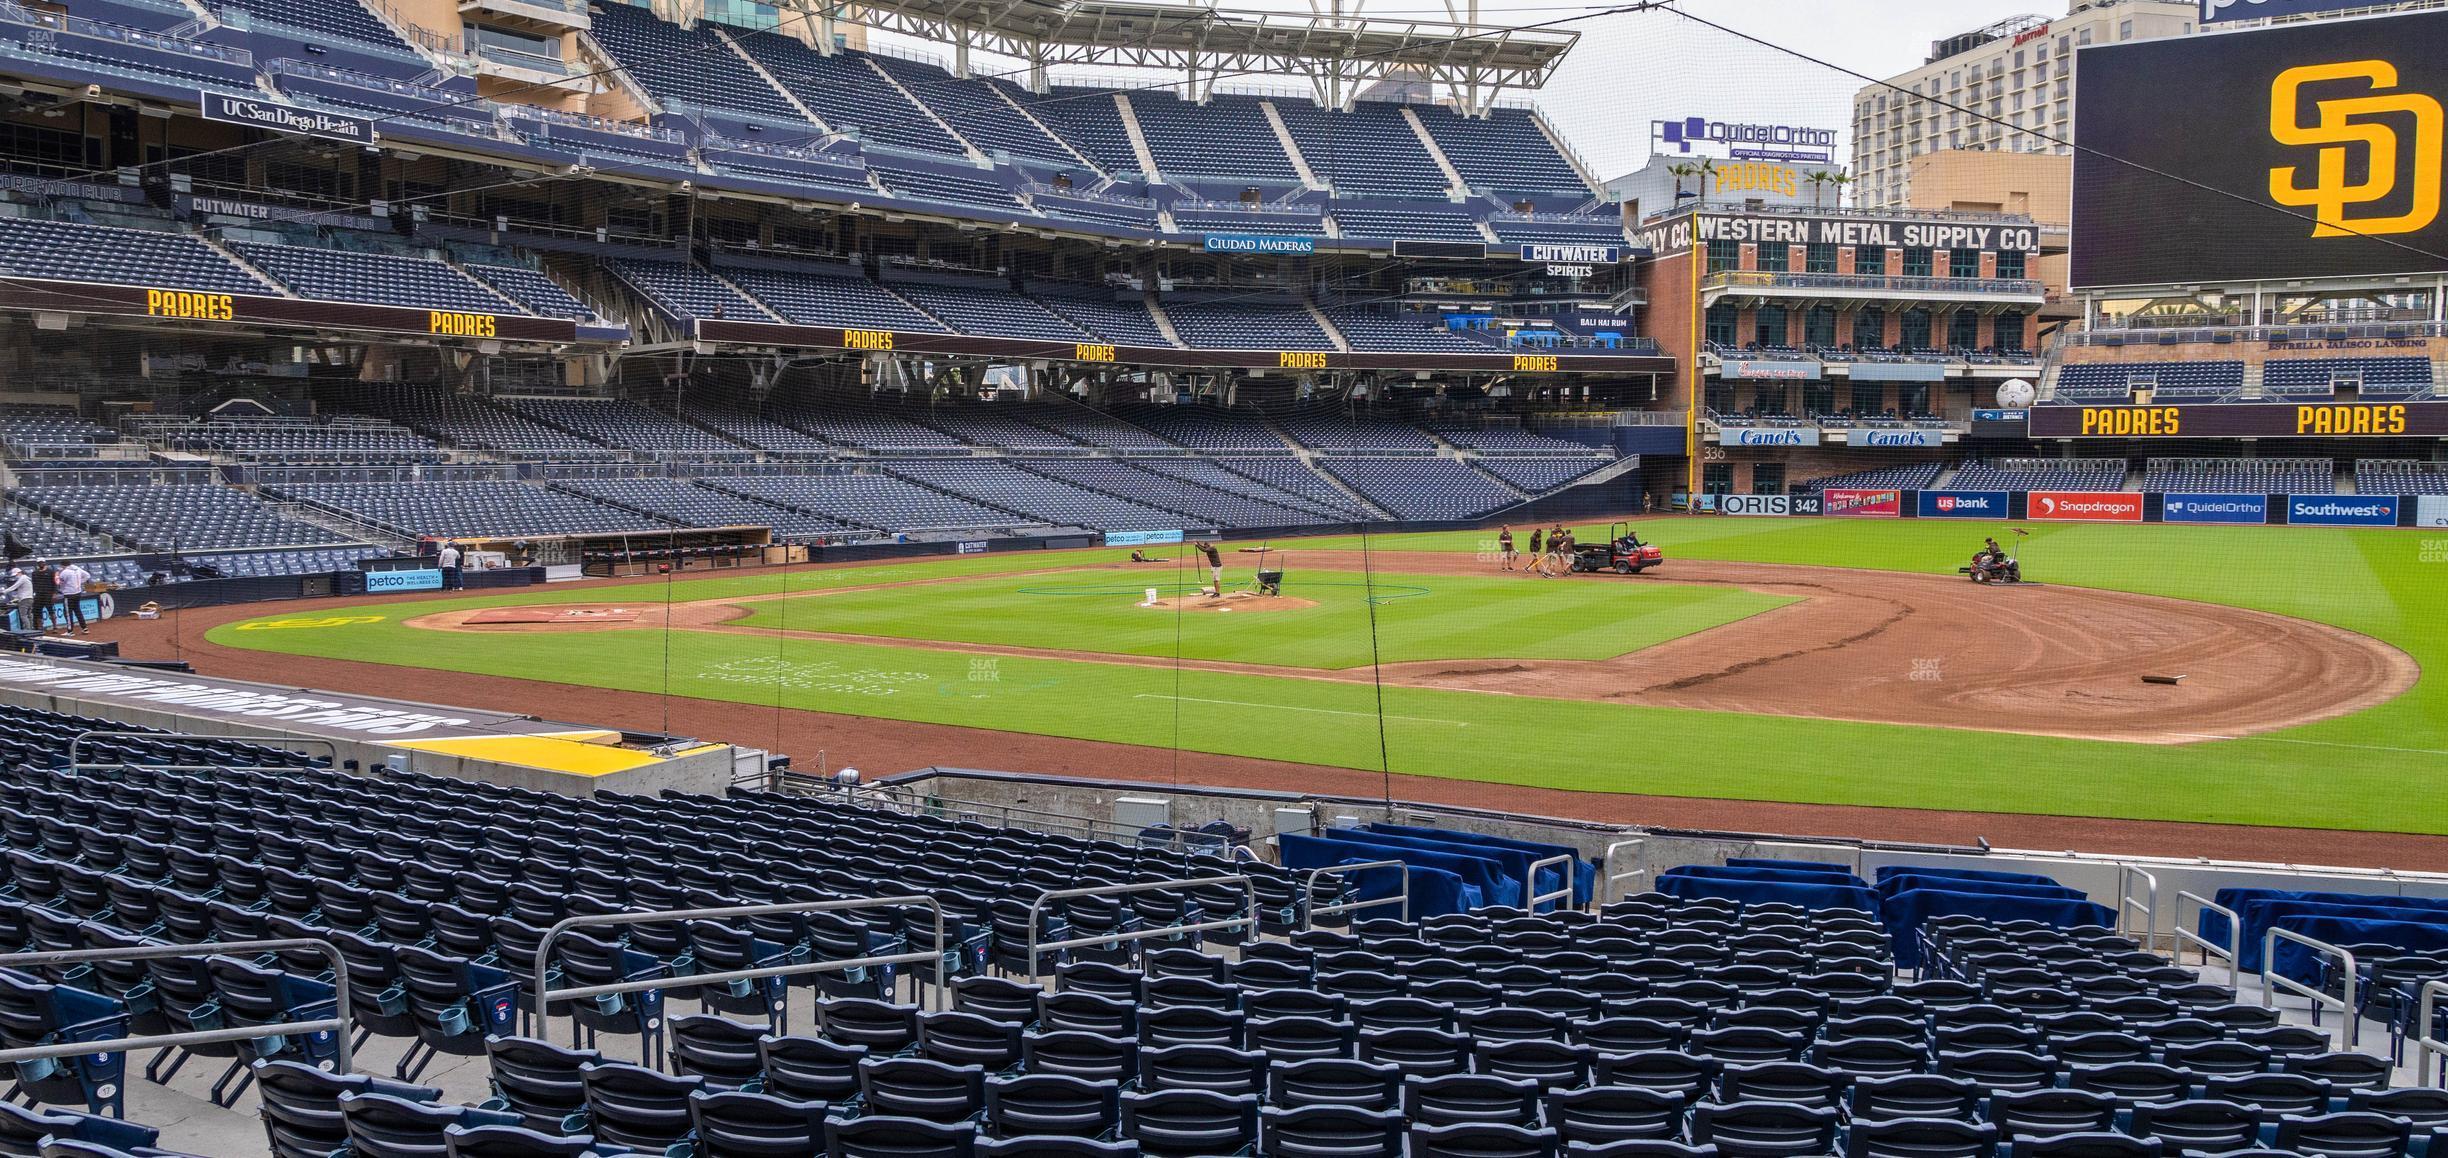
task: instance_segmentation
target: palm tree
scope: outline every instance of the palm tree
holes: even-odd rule
[[[1805,174],[1804,179],[1813,186],[1813,199],[1815,208],[1821,206],[1823,193],[1827,184],[1835,175],[1825,170],[1814,170]]]
[[[1684,182],[1685,178],[1697,175],[1700,171],[1698,166],[1688,162],[1669,164],[1667,171],[1675,178],[1675,200],[1678,204],[1685,195]]]
[[[1835,188],[1840,206],[1842,205],[1844,189],[1852,183],[1853,179],[1846,171],[1840,169],[1833,171],[1830,175],[1830,184]]]

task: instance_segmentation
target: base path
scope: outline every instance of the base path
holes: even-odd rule
[[[1221,756],[1156,747],[1075,740],[599,689],[535,680],[433,672],[223,647],[204,640],[211,626],[272,615],[330,615],[350,606],[458,599],[456,592],[253,604],[175,611],[154,622],[121,618],[96,626],[96,637],[118,641],[129,658],[187,660],[205,675],[451,703],[642,731],[661,731],[770,748],[812,765],[821,751],[830,767],[856,766],[881,774],[939,765],[1141,781],[1158,787],[1207,785],[1425,803],[1655,827],[1963,845],[1985,838],[1997,846],[2448,871],[2448,839],[2423,835],[1934,810],[1797,804],[1557,790]],[[662,584],[656,579],[589,581],[606,606],[622,607],[623,588]],[[1419,555],[1387,571],[1433,571]],[[1646,582],[1590,575],[1589,581]]]

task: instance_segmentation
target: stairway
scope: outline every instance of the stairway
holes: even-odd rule
[[[862,57],[863,62],[881,79],[923,113],[927,119],[963,148],[972,160],[987,165],[992,161],[985,153],[903,85],[871,57]]]
[[[1327,184],[1319,179],[1296,143],[1281,115],[1271,100],[1263,100],[1258,103],[1287,157],[1306,187],[1315,190],[1327,188]]]
[[[710,22],[705,25],[753,72],[762,79],[793,108],[827,134],[836,131],[800,100],[790,89],[768,71],[755,57],[740,46],[735,38],[720,25]]]
[[[1187,343],[1181,338],[1162,306],[1151,294],[1146,302],[1155,327],[1172,346],[1179,348],[1189,348]]]
[[[1465,180],[1432,136],[1414,109],[1406,105],[1401,108],[1401,114],[1448,182],[1449,196],[1458,201],[1467,199],[1472,193]]]
[[[1336,350],[1340,352],[1349,353],[1352,348],[1348,340],[1342,333],[1312,301],[1303,300],[1303,308],[1313,321],[1326,335]]]
[[[246,260],[217,239],[205,233],[199,232],[192,235],[225,258],[266,285],[269,295],[295,299],[297,295],[275,278]]]
[[[1152,183],[1163,180],[1158,170],[1154,156],[1134,111],[1124,92],[1116,91],[1112,96],[1133,152],[1148,180]]]
[[[1091,171],[1109,177],[1102,168],[1072,144],[1068,138],[1056,131],[1027,107],[1011,97],[1002,85],[987,81],[987,87],[1019,115],[1060,146],[1067,153]]]

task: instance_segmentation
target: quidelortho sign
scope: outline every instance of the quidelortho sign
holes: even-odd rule
[[[2268,498],[2263,494],[2230,493],[2167,493],[2162,496],[2162,521],[2170,523],[2261,524],[2267,522]]]

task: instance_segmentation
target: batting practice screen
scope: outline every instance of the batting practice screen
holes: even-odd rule
[[[2085,288],[2424,273],[2448,269],[2448,218],[2442,214],[2443,146],[2448,138],[2448,11],[2403,16],[2293,24],[2265,29],[2082,48],[2078,54],[2071,282]]]

